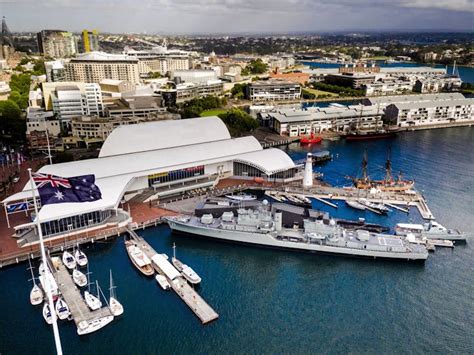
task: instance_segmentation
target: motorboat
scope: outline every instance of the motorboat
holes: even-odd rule
[[[172,262],[175,267],[183,276],[186,280],[192,284],[198,284],[201,282],[201,278],[193,269],[176,258],[175,254],[176,247],[174,243],[173,246],[173,255]]]
[[[55,308],[56,312],[57,315],[60,320],[64,320],[68,318],[69,317],[71,313],[69,308],[66,302],[60,297],[56,302]]]
[[[143,274],[147,276],[151,276],[154,274],[154,270],[152,266],[151,261],[142,251],[136,244],[131,241],[126,241],[125,243],[126,249],[130,259],[137,269]]]
[[[382,203],[377,203],[371,202],[364,198],[360,198],[358,201],[359,203],[363,205],[368,209],[372,211],[374,211],[378,213],[385,214],[391,211],[391,210]]]
[[[83,267],[87,265],[88,261],[88,259],[84,252],[81,251],[78,246],[75,252],[74,256],[76,261],[79,266]]]
[[[155,278],[157,282],[163,290],[168,290],[170,289],[170,285],[165,276],[161,275],[162,274],[157,274],[155,277]]]
[[[53,316],[48,302],[45,302],[43,306],[42,315],[43,313],[43,318],[45,319],[46,323],[51,325],[53,322]]]
[[[64,253],[63,251],[62,260],[64,264],[69,270],[73,270],[76,266],[76,261],[73,255],[67,251],[65,249]]]
[[[75,284],[80,287],[83,287],[87,285],[87,278],[85,274],[80,271],[76,268],[77,269],[74,269],[72,274]]]
[[[109,294],[110,292],[109,301],[109,308],[113,316],[118,316],[124,313],[124,309],[122,305],[117,299],[114,289],[117,287],[113,285],[112,273],[110,269],[109,274],[110,272],[110,283]]]
[[[366,206],[357,201],[353,200],[345,200],[346,204],[350,207],[359,210],[366,210]]]
[[[96,310],[101,308],[102,307],[102,303],[99,298],[93,295],[88,291],[85,291],[84,294],[84,298],[88,306],[91,310]]]
[[[229,195],[225,195],[225,197],[232,200],[241,202],[246,201],[252,201],[257,199],[257,197],[255,195],[243,193],[241,193],[234,195],[235,194]]]
[[[114,317],[115,316],[107,316],[103,317],[88,321],[82,321],[78,324],[77,331],[78,335],[83,335],[91,333],[96,331],[102,328],[113,321]]]

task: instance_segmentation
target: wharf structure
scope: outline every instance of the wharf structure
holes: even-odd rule
[[[214,310],[186,281],[182,275],[163,258],[162,262],[156,262],[156,255],[159,255],[145,240],[129,229],[129,233],[134,242],[151,261],[156,272],[166,277],[173,290],[189,307],[204,325],[218,319],[219,315]],[[163,265],[164,262],[167,266]]]
[[[166,197],[181,196],[185,191],[213,187],[223,178],[235,177],[251,181],[258,178],[259,181],[286,182],[302,179],[299,169],[285,152],[272,148],[264,150],[254,136],[232,139],[225,125],[218,117],[210,117],[184,120],[152,122],[116,128],[107,138],[101,150],[98,158],[43,166],[38,172],[64,177],[95,174],[95,183],[102,191],[102,199],[93,202],[79,203],[64,203],[43,206],[38,212],[45,241],[68,238],[73,239],[80,234],[89,233],[90,238],[105,228],[121,230],[133,221],[124,205],[138,196],[145,202]],[[25,249],[26,255],[32,246],[39,245],[31,215],[33,195],[28,181],[23,190],[2,200],[8,224],[11,213],[24,217],[21,223],[15,223],[13,237],[17,239],[18,246]]]

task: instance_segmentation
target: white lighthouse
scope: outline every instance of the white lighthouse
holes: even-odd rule
[[[311,188],[313,185],[313,161],[312,154],[308,152],[305,167],[305,168],[303,180],[303,188],[308,189],[306,188]]]

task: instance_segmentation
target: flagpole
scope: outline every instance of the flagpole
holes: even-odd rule
[[[44,278],[45,282],[46,293],[51,313],[54,337],[57,355],[63,355],[62,349],[57,322],[57,318],[55,310],[52,296],[51,291],[49,285],[49,278],[45,276]],[[40,244],[41,256],[46,273],[49,272],[49,266],[47,262],[41,226],[39,219],[37,202],[35,195],[35,185],[32,177],[31,168],[28,168],[28,170],[31,186],[34,204],[35,216],[36,221],[35,222],[38,232]]]

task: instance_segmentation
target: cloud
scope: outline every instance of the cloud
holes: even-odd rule
[[[474,30],[472,16],[474,9],[474,0],[42,0],[0,0],[0,6],[12,29],[19,30],[50,28],[61,28],[73,30],[79,30],[85,26],[100,28],[104,31],[122,32],[139,31],[176,33],[231,32],[310,31],[326,31],[368,29],[376,30],[393,29],[429,29]]]

